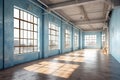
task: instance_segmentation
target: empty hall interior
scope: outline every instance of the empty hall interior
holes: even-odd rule
[[[120,0],[0,0],[0,80],[120,80]]]

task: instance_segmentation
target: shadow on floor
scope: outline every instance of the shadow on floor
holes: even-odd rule
[[[110,55],[106,55],[101,53],[101,50],[85,50],[81,51],[71,52],[67,54],[64,54],[52,57],[49,58],[36,61],[19,65],[16,66],[5,70],[0,71],[0,80],[120,80],[120,64]]]

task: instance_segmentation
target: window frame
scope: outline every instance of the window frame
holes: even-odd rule
[[[102,36],[102,46],[104,46],[105,42],[105,34],[100,35]]]
[[[78,33],[74,33],[74,45],[75,47],[79,47],[79,37]]]
[[[97,44],[97,35],[85,35],[84,40],[85,41],[84,44],[86,47],[91,46],[96,46]]]
[[[16,7],[14,7],[14,12],[13,10],[14,17],[13,15],[14,23],[14,54],[21,54],[35,52],[39,52],[39,43],[38,45],[39,41],[38,43],[39,38],[38,36],[39,30],[38,23],[39,19],[36,15],[32,14],[29,12],[20,8]],[[15,21],[15,20],[19,22],[17,24]],[[17,49],[18,47],[18,50],[15,51],[15,49]],[[14,13],[19,12],[16,14]],[[17,46],[16,44],[17,42]],[[16,35],[17,34],[19,35]],[[15,41],[16,40],[18,41]]]
[[[65,48],[70,48],[71,46],[71,37],[70,28],[68,27],[66,27],[64,33],[65,34],[64,37],[64,42],[65,46],[64,44]]]
[[[54,50],[59,49],[59,28],[58,24],[51,22],[49,22],[49,24],[48,31],[49,31],[48,35],[49,39],[47,40],[49,41],[48,44],[49,42],[48,46],[49,50]]]

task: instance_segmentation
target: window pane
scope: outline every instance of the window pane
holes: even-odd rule
[[[28,46],[27,39],[24,39],[24,46]]]
[[[56,34],[60,31],[56,29],[58,28],[55,27],[59,27],[52,23],[49,23],[49,49],[53,50],[54,49],[58,49],[58,44],[59,46],[58,41],[59,37],[57,36],[60,36]]]
[[[24,12],[24,20],[27,20],[27,12]]]
[[[37,25],[34,25],[34,31],[37,31]]]
[[[96,35],[85,35],[85,46],[96,46]],[[87,36],[87,40],[86,38]]]
[[[31,32],[30,37],[32,40],[33,38],[33,32]]]
[[[19,20],[18,19],[14,19],[14,27],[19,28]]]
[[[14,38],[19,38],[19,29],[14,29]]]
[[[24,29],[28,30],[27,29],[27,22],[24,22]]]
[[[33,40],[28,40],[28,46],[31,47],[33,46]]]
[[[38,18],[34,17],[34,23],[37,24],[37,19]]]
[[[24,47],[20,47],[20,53],[24,53]]]
[[[20,38],[24,38],[24,30],[20,30]]]
[[[37,46],[38,42],[37,44],[37,40],[34,40],[34,46]]]
[[[15,18],[19,18],[19,9],[14,8],[14,16]]]
[[[28,21],[30,22],[31,21],[30,18],[30,14],[28,14]]]
[[[19,46],[19,39],[14,39],[14,46]]]
[[[24,39],[21,39],[20,42],[20,46],[22,46],[23,48],[24,44]]]
[[[24,22],[22,21],[20,21],[21,25],[20,23],[20,28],[23,29],[24,29]]]
[[[33,15],[30,16],[30,21],[33,22]]]
[[[31,24],[30,29],[31,30],[33,31],[33,24]]]
[[[20,11],[20,18],[23,19],[24,19],[24,12],[22,11]]]
[[[38,47],[34,47],[34,51],[37,51],[38,49]]]
[[[31,36],[30,33],[32,32],[28,31],[28,38],[29,40]]]
[[[19,47],[15,47],[14,50],[14,54],[19,54]]]
[[[16,14],[13,15],[16,16],[15,18],[14,16],[14,52],[15,54],[19,54],[23,53],[32,52],[39,51],[38,48],[38,34],[37,36],[38,32],[38,23],[37,25],[38,18],[33,15],[28,13],[28,12],[21,10],[20,11],[14,10],[14,13],[17,12],[15,13],[19,12],[18,15]],[[17,16],[20,16],[20,18],[18,17]],[[16,17],[18,18],[17,20]]]
[[[37,33],[34,33],[34,38],[37,39]]]
[[[29,31],[24,31],[24,38],[27,38],[28,33],[27,32]]]

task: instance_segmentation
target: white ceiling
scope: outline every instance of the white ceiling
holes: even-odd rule
[[[54,11],[58,12],[61,15],[70,21],[74,23],[75,25],[83,30],[87,31],[90,30],[101,30],[104,26],[105,20],[106,22],[106,17],[110,9],[110,3],[109,5],[105,2],[103,1],[105,0],[81,0],[81,1],[81,3],[82,5],[78,5],[77,6],[78,2],[76,2],[76,6],[75,4],[71,4],[75,6],[68,6],[67,5],[68,5],[70,1],[72,2],[77,1],[80,1],[80,0],[40,0],[43,2],[47,5],[49,6],[58,5],[56,6],[61,5],[59,6],[63,5],[65,2],[66,4],[66,6],[64,7],[61,8],[61,6],[60,9],[55,9]],[[82,24],[78,22],[83,22]],[[90,2],[90,1],[94,1],[95,2]],[[53,9],[51,8],[50,8],[51,10]],[[96,19],[97,22],[95,22]],[[78,23],[80,24],[75,24],[77,23]],[[61,3],[62,3],[62,4],[58,4]],[[94,21],[94,24],[93,22]]]

